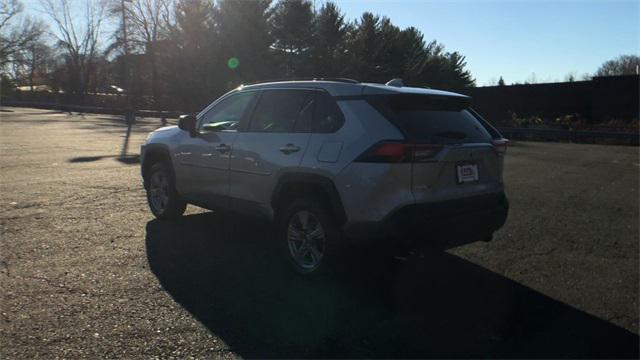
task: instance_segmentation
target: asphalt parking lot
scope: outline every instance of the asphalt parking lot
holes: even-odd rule
[[[422,249],[404,259],[393,259],[362,249],[349,262],[349,270],[339,278],[311,281],[292,275],[275,255],[267,224],[190,207],[187,216],[176,222],[155,221],[146,206],[139,173],[137,150],[148,132],[159,126],[159,119],[143,119],[128,132],[121,119],[115,116],[71,114],[58,111],[4,107],[0,113],[0,358],[234,357],[638,357],[639,228],[638,193],[640,162],[637,147],[550,143],[515,143],[507,155],[505,179],[512,208],[507,223],[491,243],[476,243],[442,252]]]

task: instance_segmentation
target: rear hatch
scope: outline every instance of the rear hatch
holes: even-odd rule
[[[417,202],[428,202],[452,199],[483,194],[502,190],[502,178],[503,156],[506,149],[506,142],[496,130],[469,108],[469,98],[463,97],[405,94],[370,96],[369,102],[404,133],[409,148],[412,165],[412,190]]]

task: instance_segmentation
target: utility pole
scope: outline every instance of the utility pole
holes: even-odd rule
[[[126,0],[121,0],[122,23],[123,31],[123,45],[124,49],[123,66],[123,73],[124,79],[123,83],[126,93],[126,100],[125,119],[128,124],[132,124],[135,120],[135,116],[133,112],[130,94],[130,88],[128,68],[128,64],[129,54],[127,34],[126,17],[126,11],[125,4]]]

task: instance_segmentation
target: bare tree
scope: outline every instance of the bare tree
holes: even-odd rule
[[[601,65],[601,67],[596,71],[596,76],[604,76],[627,75],[636,75],[640,74],[640,56],[634,55],[622,55],[614,59],[607,61]]]
[[[94,61],[98,50],[101,27],[104,17],[104,6],[96,0],[83,0],[84,10],[79,4],[75,5],[73,0],[41,0],[43,12],[51,19],[57,29],[52,33],[58,39],[58,44],[63,51],[66,58],[68,69],[68,86],[70,91],[75,94],[85,94],[93,71]],[[80,13],[76,13],[76,9],[82,9]]]
[[[31,91],[34,91],[34,86],[38,84],[42,84],[46,82],[47,75],[53,67],[55,60],[53,49],[40,37],[29,42],[12,56],[12,67],[13,77],[18,84],[25,84],[29,85]]]
[[[158,41],[166,38],[168,27],[168,20],[171,15],[171,0],[133,0],[126,7],[126,11],[127,15],[130,20],[129,25],[130,36],[131,42],[143,48],[148,58],[151,69],[151,83],[153,99],[155,103],[159,102],[158,57],[157,50]]]
[[[34,86],[36,82],[42,83],[46,78],[46,77],[53,67],[55,62],[53,49],[44,42],[42,41],[34,41],[30,43],[25,51],[25,64],[28,83],[31,91],[34,91]]]
[[[24,49],[27,45],[40,37],[44,31],[45,27],[43,23],[22,15],[24,8],[22,4],[19,0],[6,0],[0,2],[0,69],[4,69],[18,58],[18,53]]]
[[[538,80],[535,72],[532,72],[530,76],[526,79],[524,83],[527,84],[534,84],[538,83]]]
[[[109,14],[121,24],[114,34],[114,41],[108,46],[107,53],[119,49],[124,53],[129,53],[124,48],[125,23],[122,22],[123,18],[126,22],[127,44],[127,50],[144,54],[150,66],[151,76],[151,89],[154,102],[158,103],[160,98],[159,52],[159,43],[167,39],[173,19],[174,11],[174,0],[108,0]]]
[[[573,82],[575,81],[577,77],[577,73],[574,71],[572,71],[565,74],[564,78],[564,82]]]

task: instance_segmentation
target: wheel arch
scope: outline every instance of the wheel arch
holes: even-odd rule
[[[162,144],[148,144],[142,153],[141,164],[141,168],[142,176],[146,186],[147,178],[152,165],[160,161],[166,163],[170,171],[172,176],[175,176],[173,165],[168,147]]]
[[[274,189],[271,200],[271,205],[276,216],[288,199],[300,194],[307,194],[320,195],[323,199],[327,199],[327,202],[335,216],[337,222],[341,226],[345,223],[347,219],[345,210],[338,192],[334,183],[331,179],[323,175],[303,173],[285,173],[279,179]]]

